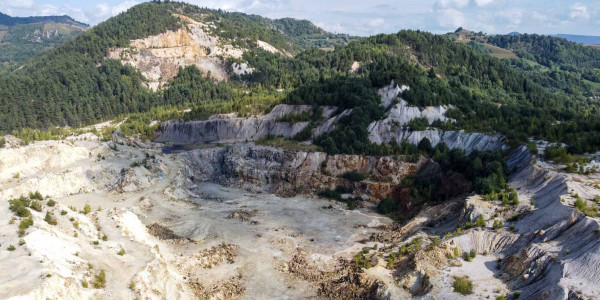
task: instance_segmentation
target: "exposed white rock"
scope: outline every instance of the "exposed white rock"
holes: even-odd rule
[[[257,43],[258,46],[262,49],[268,52],[273,53],[281,54],[287,56],[291,57],[292,55],[289,53],[285,51],[280,50],[268,43],[260,40],[258,40]]]
[[[335,129],[335,124],[342,118],[348,115],[352,112],[352,109],[348,109],[346,110],[345,110],[339,114],[329,118],[327,120],[317,127],[313,133],[313,137],[316,137],[325,133],[327,133]]]
[[[438,129],[431,129],[423,131],[412,131],[394,123],[381,122],[375,122],[369,125],[369,140],[377,144],[388,143],[394,141],[398,143],[405,141],[412,144],[418,144],[424,138],[428,138],[433,147],[439,143],[444,143],[450,148],[458,148],[469,152],[473,150],[495,150],[506,149],[505,138],[499,134],[492,135],[479,133],[470,133],[463,131],[445,131]]]
[[[193,121],[185,122],[174,120],[163,123],[157,130],[155,137],[155,141],[160,142],[169,142],[175,144],[206,143],[227,143],[239,141],[252,141],[257,140],[268,135],[272,135],[286,137],[291,137],[297,134],[307,126],[310,122],[300,122],[293,124],[285,122],[278,122],[278,119],[289,114],[295,114],[310,111],[313,107],[306,105],[278,105],[267,115],[249,118],[225,118],[211,119],[203,121]]]
[[[232,65],[233,73],[237,75],[241,75],[252,74],[254,70],[254,68],[249,67],[247,63],[233,63]]]
[[[392,80],[391,84],[380,89],[378,91],[381,97],[382,104],[386,109],[390,107],[394,100],[403,92],[410,89],[408,86],[403,85],[400,87]]]
[[[358,72],[361,66],[361,62],[355,61],[354,61],[350,69],[350,72],[354,73]]]
[[[108,53],[108,58],[120,60],[138,69],[149,82],[148,86],[152,89],[157,89],[177,75],[179,67],[194,65],[205,74],[210,73],[211,77],[221,81],[229,78],[222,58],[241,58],[245,50],[226,44],[217,37],[210,35],[211,25],[202,23],[185,16],[177,15],[185,23],[184,28],[175,31],[169,31],[157,35],[131,41],[130,48],[114,48]],[[233,68],[239,72],[250,73],[252,69],[241,65]]]

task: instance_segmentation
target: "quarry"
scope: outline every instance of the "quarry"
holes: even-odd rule
[[[253,141],[270,132],[295,132],[303,125],[277,122],[277,115],[307,108],[279,106],[266,116],[231,119],[219,117],[182,126],[214,126],[211,137],[199,140],[194,129],[185,130],[166,122],[157,132],[157,142],[143,142],[117,135],[105,142],[89,132],[58,141],[41,141],[22,146],[16,139],[0,150],[0,231],[2,235],[0,264],[20,267],[0,270],[0,297],[15,299],[115,298],[166,299],[411,299],[477,299],[518,294],[526,299],[588,299],[597,293],[600,238],[598,222],[572,207],[576,197],[592,200],[599,194],[597,175],[566,174],[556,165],[533,155],[523,146],[510,150],[507,163],[512,171],[508,182],[518,193],[520,205],[507,207],[495,201],[484,201],[482,195],[463,194],[450,201],[424,207],[415,217],[401,224],[375,211],[378,200],[393,195],[403,178],[433,171],[435,163],[424,158],[414,161],[395,156],[335,155],[257,145]],[[317,192],[342,185],[353,189],[350,196],[362,199],[358,208],[350,209],[343,203],[319,197]],[[8,200],[23,196],[40,205],[31,211],[32,225],[19,229],[23,219],[12,214]],[[466,150],[505,148],[498,139],[481,134],[453,144]],[[474,289],[468,297],[457,294],[452,282],[467,275]],[[167,145],[184,144],[191,140],[208,143],[203,147],[171,152]],[[351,170],[366,174],[367,178],[355,183],[340,176]],[[441,132],[437,141],[453,133],[452,140],[465,133]],[[480,219],[485,223],[480,227],[463,227]],[[399,119],[405,114],[400,111],[387,117]],[[437,132],[430,131],[419,134],[435,138]],[[504,225],[497,227],[496,220],[502,220]],[[385,121],[372,127],[385,127]]]

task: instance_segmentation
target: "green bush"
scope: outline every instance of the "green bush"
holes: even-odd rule
[[[360,173],[356,170],[352,170],[354,171],[344,172],[346,173],[342,174],[342,177],[353,182],[358,182],[363,181],[366,177],[364,174]]]
[[[395,201],[392,200],[388,198],[382,198],[377,207],[378,213],[386,215],[392,213],[396,210],[396,206]]]
[[[19,225],[19,231],[18,229],[19,236],[23,236],[26,232],[26,229],[33,225],[33,219],[30,217],[27,218],[22,220],[21,221]]]
[[[104,270],[101,270],[98,275],[95,275],[94,278],[93,287],[97,289],[104,288],[106,287],[106,275]]]
[[[15,246],[11,244],[11,246],[10,244],[7,248],[8,251],[12,251],[16,250],[16,247]]]
[[[90,205],[86,203],[84,206],[83,213],[86,215],[90,213],[91,211],[92,210]]]
[[[592,217],[596,217],[600,214],[598,214],[598,209],[595,205],[588,205],[587,201],[582,199],[577,194],[576,199],[574,203],[575,208],[586,215],[587,216]]]
[[[495,230],[500,229],[504,227],[504,225],[503,221],[499,220],[494,220],[493,225],[493,229]]]
[[[32,200],[42,200],[44,199],[40,192],[39,191],[36,191],[32,193],[31,191],[29,194],[29,198]]]
[[[42,206],[41,202],[37,200],[33,200],[31,203],[31,208],[36,211],[41,212],[42,210]]]
[[[456,277],[455,276],[453,285],[454,291],[463,295],[469,295],[473,293],[473,285],[472,283],[467,276],[463,277]]]
[[[50,212],[47,212],[44,219],[48,224],[53,225],[57,225],[57,221],[54,217]]]
[[[49,201],[48,199],[47,205],[51,207],[53,207],[57,204],[56,203],[54,200],[50,199]]]
[[[486,226],[486,222],[484,217],[485,216],[481,215],[477,218],[476,224],[475,222],[475,226],[480,227],[484,227]]]
[[[31,213],[27,207],[31,206],[31,201],[23,196],[20,197],[15,199],[13,199],[9,200],[9,209],[13,212],[19,217],[27,217],[31,216]]]

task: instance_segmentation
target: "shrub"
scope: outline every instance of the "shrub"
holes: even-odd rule
[[[22,220],[21,221],[19,225],[19,231],[18,229],[19,236],[23,236],[25,233],[26,229],[33,225],[33,219],[30,217],[27,218]]]
[[[43,211],[42,210],[42,205],[40,201],[36,200],[35,200],[31,202],[31,208],[39,212]]]
[[[62,210],[61,213],[61,215],[66,215],[68,212],[66,210]]]
[[[476,252],[473,248],[472,250],[469,251],[471,252],[465,253],[464,254],[464,260],[467,261],[471,262],[476,256],[477,253]]]
[[[504,227],[504,225],[503,221],[499,220],[494,220],[493,227],[494,230],[500,229]]]
[[[419,117],[421,118],[415,118],[410,120],[407,125],[409,126],[412,131],[422,131],[426,129],[430,124],[427,118],[423,117]]]
[[[355,255],[353,259],[356,267],[363,269],[363,268],[367,269],[371,267],[370,260],[370,256],[369,258],[368,254],[370,250],[369,248],[364,248],[364,249]]]
[[[126,252],[122,247],[118,253],[116,253],[120,256],[124,256],[122,255],[126,254]]]
[[[93,241],[92,244],[95,245],[99,245],[99,241],[95,240],[97,241]]]
[[[458,248],[456,246],[453,250],[453,252],[454,258],[458,258],[460,256],[460,252]]]
[[[456,277],[455,276],[453,285],[454,291],[463,295],[468,295],[472,294],[473,286],[472,282],[471,282],[467,276],[464,277]]]
[[[8,251],[12,251],[16,250],[16,247],[15,246],[11,244],[11,246],[10,244],[7,248]]]
[[[26,208],[31,205],[31,201],[25,197],[21,196],[21,197],[14,199],[9,200],[9,209],[13,212],[19,217],[27,217],[31,216],[31,212]]]
[[[106,275],[104,270],[101,270],[99,274],[95,276],[93,284],[93,287],[97,289],[104,288],[106,287]]]
[[[44,219],[48,224],[53,225],[57,225],[57,221],[54,217],[50,212],[47,212]]]
[[[90,213],[91,211],[92,210],[90,205],[86,203],[84,206],[83,213],[86,215]]]
[[[388,198],[382,198],[380,202],[377,207],[378,212],[385,215],[389,214],[395,211],[396,209],[396,205],[394,201]]]
[[[30,191],[29,196],[29,198],[32,200],[42,200],[44,199],[40,192],[38,191],[36,191],[32,193]]]
[[[576,200],[574,203],[575,208],[586,215],[587,216],[594,217],[598,216],[598,211],[597,207],[593,206],[588,206],[588,202],[582,199],[577,195],[576,196]]]
[[[360,173],[356,170],[352,170],[354,171],[350,171],[343,174],[342,177],[353,182],[358,182],[363,181],[366,177],[364,174]]]
[[[57,204],[56,203],[54,200],[50,199],[47,203],[48,206],[53,207]]]
[[[88,286],[89,286],[87,281],[85,279],[81,281],[81,284],[83,288],[88,288]]]
[[[539,151],[536,144],[533,142],[526,143],[529,150],[532,155],[536,155],[540,152]]]
[[[27,243],[22,239],[19,241],[19,246],[21,246]]]
[[[507,300],[506,296],[502,295],[498,296],[497,295],[496,300]]]
[[[485,219],[483,215],[480,215],[477,220],[475,224],[475,226],[480,227],[484,227],[486,226],[486,222]]]

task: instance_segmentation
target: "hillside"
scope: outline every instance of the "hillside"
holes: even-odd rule
[[[24,18],[17,17],[13,17],[0,13],[0,67],[9,63],[21,63],[28,59],[39,55],[45,51],[63,43],[70,38],[80,35],[90,27],[86,24],[80,23],[67,16],[28,17]]]
[[[315,138],[315,143],[332,153],[380,153],[381,149],[372,147],[367,138],[367,126],[383,116],[375,89],[388,85],[392,81],[411,87],[401,95],[410,104],[419,106],[452,105],[449,115],[455,122],[428,124],[437,128],[502,133],[513,143],[523,142],[532,136],[569,144],[574,152],[590,151],[600,146],[600,135],[595,129],[599,122],[593,117],[599,110],[598,102],[583,95],[594,88],[581,79],[565,82],[557,80],[552,72],[532,71],[507,63],[473,47],[473,42],[455,43],[452,37],[409,31],[357,40],[328,52],[317,49],[303,50],[292,38],[325,33],[305,22],[273,20],[243,14],[209,10],[186,4],[153,2],[139,5],[99,25],[55,50],[33,60],[19,70],[0,77],[0,90],[1,102],[0,129],[6,131],[25,127],[46,128],[52,125],[78,126],[126,113],[149,111],[153,107],[163,106],[192,109],[184,118],[203,118],[212,113],[245,112],[260,111],[278,103],[321,105],[331,105],[354,110],[350,116],[341,120],[335,131]],[[558,65],[575,61],[578,72],[594,74],[593,49],[584,50],[565,44],[582,55],[566,55],[561,52],[542,52],[542,56],[530,58]],[[517,55],[524,55],[533,50],[511,47],[499,42],[497,37],[485,37],[488,41],[510,49]],[[509,38],[525,39],[523,35]]]

